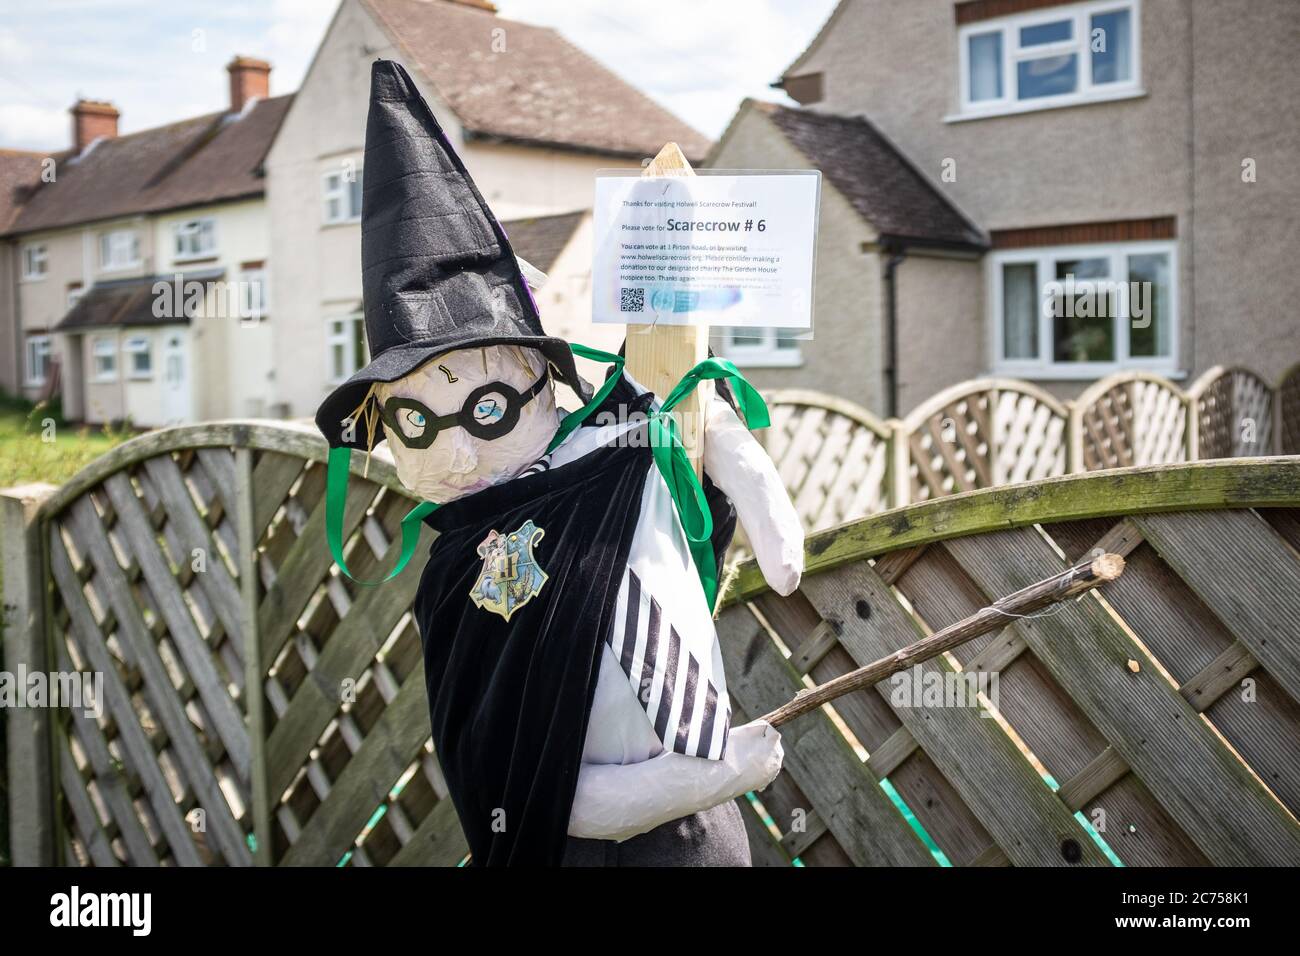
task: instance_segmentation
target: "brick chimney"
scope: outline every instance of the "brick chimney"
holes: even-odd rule
[[[269,94],[269,74],[272,68],[269,62],[248,57],[235,56],[227,67],[230,77],[230,111],[236,113],[240,113],[251,99],[265,99]]]
[[[70,110],[73,120],[73,145],[78,155],[95,140],[100,138],[111,139],[117,137],[119,112],[110,102],[80,99]]]

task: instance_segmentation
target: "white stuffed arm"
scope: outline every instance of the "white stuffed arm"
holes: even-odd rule
[[[704,463],[707,474],[735,505],[739,521],[744,528],[766,581],[780,595],[790,595],[798,586],[803,569],[804,534],[799,518],[772,460],[725,401],[716,397],[710,403],[705,423]]]
[[[779,773],[783,756],[779,732],[765,721],[757,720],[729,731],[726,755],[718,761],[666,751],[646,761],[626,765],[582,764],[568,828],[569,836],[623,841],[669,821],[719,805],[749,791],[764,789]]]

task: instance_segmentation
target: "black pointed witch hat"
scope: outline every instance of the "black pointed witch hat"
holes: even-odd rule
[[[316,423],[332,447],[345,446],[367,449],[367,429],[344,427],[375,383],[396,381],[435,357],[455,349],[515,344],[541,350],[557,378],[586,401],[591,390],[577,373],[572,353],[563,339],[545,336],[536,306],[507,237],[405,69],[393,61],[377,60],[373,65],[365,149],[362,212],[362,253],[365,329],[372,361],[328,395],[317,410]]]

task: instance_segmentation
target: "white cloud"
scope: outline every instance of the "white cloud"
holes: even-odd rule
[[[70,134],[70,118],[66,110],[56,109],[21,103],[5,103],[0,106],[0,143],[12,148],[26,148],[35,149],[48,148],[49,144],[67,140]]]

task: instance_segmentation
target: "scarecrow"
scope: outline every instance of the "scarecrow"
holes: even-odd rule
[[[803,531],[772,462],[747,430],[768,423],[763,401],[728,361],[702,361],[668,396],[650,394],[622,370],[623,358],[546,336],[520,260],[409,75],[396,62],[375,62],[366,140],[362,235],[365,324],[372,361],[324,400],[315,421],[330,443],[327,536],[336,561],[346,574],[341,527],[351,449],[369,451],[386,439],[400,479],[422,502],[402,521],[403,550],[393,577],[412,556],[421,521],[437,531],[413,606],[423,646],[431,726],[437,754],[476,865],[749,865],[748,843],[735,797],[767,786],[781,769],[780,733],[762,720],[734,727],[712,614],[723,555],[739,517],[767,580],[782,595],[795,590],[802,570]],[[717,380],[718,393],[705,410],[704,479],[695,477],[670,411],[702,379]],[[608,376],[595,392],[576,372],[575,354],[609,364]],[[555,385],[568,385],[582,406],[567,413],[556,407]]]

